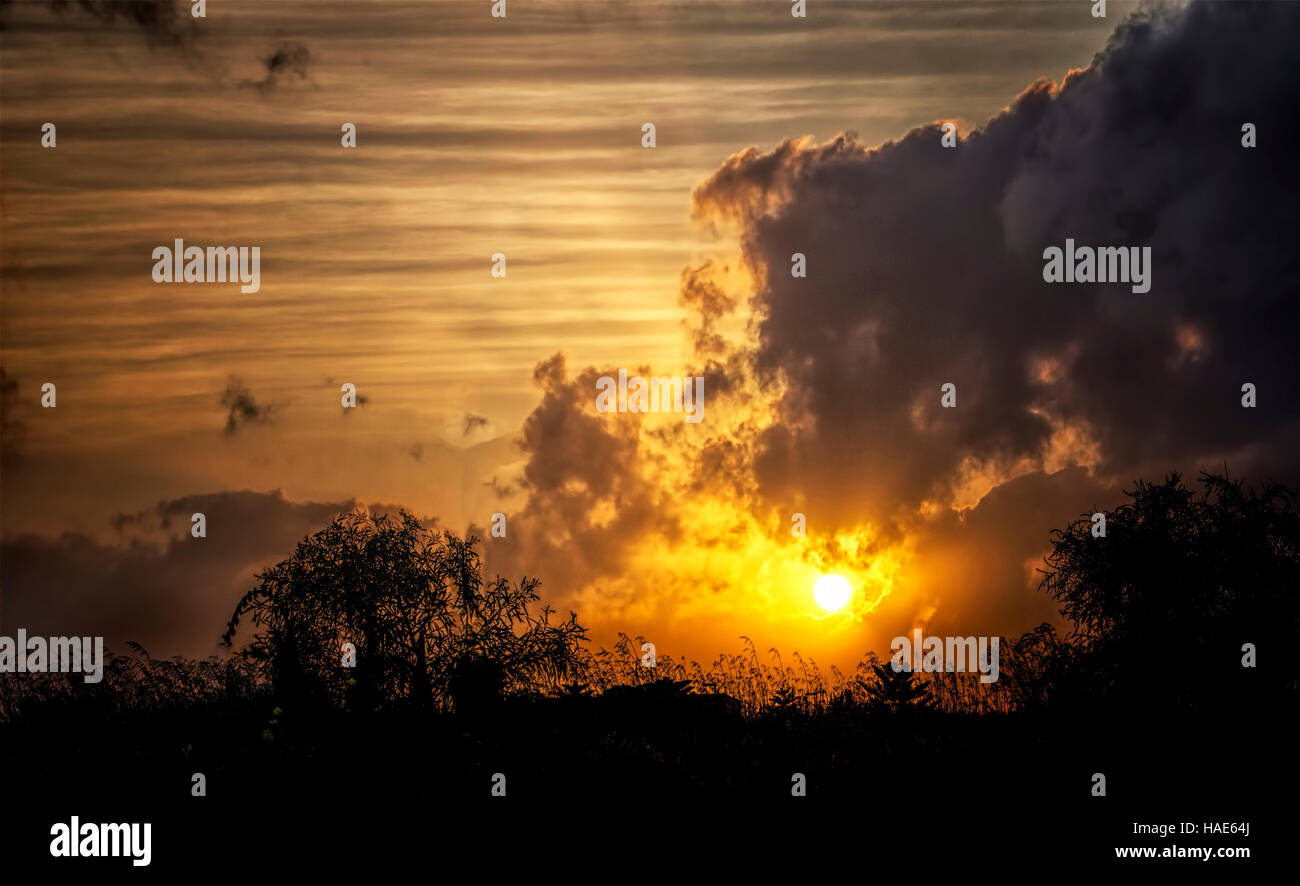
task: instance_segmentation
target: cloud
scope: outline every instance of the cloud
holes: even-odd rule
[[[71,8],[88,14],[110,26],[120,20],[137,27],[151,47],[172,48],[187,52],[191,50],[200,33],[197,22],[190,12],[191,3],[186,0],[76,0],[75,4],[68,0],[54,0],[50,7],[60,14]]]
[[[269,421],[274,405],[268,404],[259,406],[252,393],[240,379],[231,375],[219,401],[228,411],[224,433],[228,436],[232,436],[242,427],[252,424],[264,424]]]
[[[19,380],[0,366],[0,448],[6,465],[12,461],[16,466],[19,456],[19,449],[27,433],[26,425],[20,416],[25,410],[18,396]]]
[[[1300,412],[1292,352],[1300,327],[1293,231],[1299,229],[1297,141],[1300,64],[1290,37],[1300,26],[1300,5],[1192,3],[1184,10],[1154,9],[1121,26],[1088,70],[1030,84],[1004,111],[946,150],[934,123],[873,149],[847,134],[820,144],[806,137],[737,152],[694,190],[693,215],[705,225],[736,227],[751,285],[747,300],[732,298],[726,266],[706,262],[684,270],[680,295],[710,397],[705,422],[696,432],[591,410],[595,367],[569,377],[560,354],[537,366],[543,401],[524,425],[524,505],[493,557],[559,578],[559,590],[589,621],[662,626],[676,613],[705,612],[715,628],[800,604],[784,588],[800,580],[799,565],[853,569],[874,600],[855,639],[874,647],[921,620],[966,633],[1027,630],[1054,609],[1037,591],[1033,567],[1047,549],[1049,534],[1089,508],[1114,506],[1133,479],[1228,462],[1236,475],[1266,472],[1295,484]],[[1154,286],[1144,295],[1125,286],[1045,284],[1041,251],[1068,238],[1090,245],[1151,246]],[[806,512],[814,535],[802,550],[789,545],[790,513]],[[1269,395],[1268,408],[1242,409],[1239,386],[1248,380]],[[1241,123],[1251,121],[1269,138],[1256,149],[1241,147]],[[739,342],[720,331],[739,312],[750,320]],[[941,385],[956,384],[957,408],[941,407]],[[807,278],[791,277],[791,256],[807,255]],[[722,551],[746,566],[729,576]]]
[[[494,567],[505,573],[522,572],[545,575],[548,584],[561,593],[585,586],[597,577],[618,574],[626,565],[624,556],[629,540],[653,536],[664,531],[672,521],[672,509],[641,469],[641,459],[654,457],[640,448],[633,422],[611,422],[593,410],[596,370],[590,368],[570,379],[563,354],[557,354],[537,365],[533,377],[543,393],[542,401],[525,422],[519,445],[528,458],[516,486],[528,497],[524,507],[511,515],[509,544],[495,547]]]
[[[937,125],[919,128],[874,150],[845,135],[823,144],[792,138],[766,154],[753,147],[736,154],[694,191],[694,212],[701,220],[739,224],[746,258],[756,278],[757,341],[748,353],[761,378],[780,380],[779,420],[764,431],[757,470],[773,495],[795,486],[824,502],[890,510],[945,496],[972,474],[997,482],[1048,465],[1068,442],[1096,455],[1100,472],[1128,480],[1134,472],[1219,460],[1255,462],[1293,441],[1300,413],[1291,348],[1300,324],[1294,293],[1300,270],[1289,242],[1300,221],[1294,201],[1266,196],[1297,193],[1299,168],[1286,153],[1299,134],[1291,109],[1300,97],[1300,64],[1284,36],[1300,24],[1300,9],[1290,4],[1195,3],[1180,12],[1158,9],[1122,25],[1093,65],[1058,84],[1040,80],[953,150],[941,147]],[[1154,261],[1153,291],[1142,296],[1121,285],[1053,285],[1042,282],[1042,250],[1069,237],[1084,245],[1151,245]],[[1238,389],[1246,380],[1271,393],[1268,410],[1243,410]],[[1239,127],[1256,121],[1273,144],[1243,149]],[[790,276],[793,252],[808,254],[808,279]],[[958,408],[940,408],[940,385],[956,384]],[[1199,347],[1195,360],[1184,359],[1190,332]]]
[[[1051,474],[1035,472],[999,484],[968,512],[940,511],[930,520],[910,526],[912,551],[908,578],[900,584],[899,592],[874,614],[887,636],[900,636],[923,620],[927,631],[944,635],[1014,635],[1057,617],[1057,603],[1037,590],[1043,557],[1051,547],[1047,528],[1062,527],[1081,514],[1114,503],[1115,491],[1087,470],[1076,466]]]
[[[0,551],[5,593],[4,626],[9,633],[18,627],[53,635],[101,635],[120,649],[127,639],[140,642],[156,655],[205,655],[215,652],[221,632],[240,595],[253,585],[254,573],[290,554],[296,542],[325,525],[335,514],[352,509],[356,502],[290,502],[278,491],[266,493],[246,491],[192,495],[164,501],[149,511],[120,515],[112,521],[122,538],[119,544],[106,543],[76,532],[54,537],[32,534],[4,538]],[[191,514],[205,514],[207,538],[190,537]]]
[[[682,273],[679,301],[682,305],[698,315],[700,319],[700,326],[693,331],[693,342],[696,353],[703,356],[727,351],[724,339],[716,328],[718,321],[735,311],[736,303],[734,297],[727,293],[714,279],[715,267],[713,261],[707,261],[698,267],[687,267]]]
[[[264,96],[270,95],[287,79],[308,80],[313,53],[303,42],[282,39],[269,54],[257,59],[262,69],[262,79],[227,81],[225,77],[226,59],[219,60],[202,51],[206,36],[215,27],[221,27],[220,18],[198,19],[192,15],[193,0],[52,0],[48,4],[14,3],[4,0],[0,4],[0,30],[19,24],[27,26],[39,21],[51,12],[65,20],[69,12],[78,12],[93,18],[108,28],[115,28],[120,23],[134,27],[144,38],[150,49],[174,50],[190,68],[207,68],[209,74],[222,81],[255,88]],[[20,21],[14,22],[13,6],[22,12]]]
[[[283,79],[296,77],[299,81],[304,81],[308,78],[311,53],[307,46],[299,42],[282,41],[271,54],[261,59],[266,72],[263,79],[253,84],[263,96],[273,92],[280,84]]]

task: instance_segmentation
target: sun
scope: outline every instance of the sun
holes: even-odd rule
[[[827,574],[820,577],[817,581],[814,588],[814,596],[817,602],[821,607],[829,612],[834,612],[842,608],[849,600],[851,593],[851,586],[847,579],[837,574]]]

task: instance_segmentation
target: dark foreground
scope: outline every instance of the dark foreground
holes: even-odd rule
[[[773,712],[746,720],[716,696],[658,697],[653,686],[598,697],[507,702],[469,716],[331,715],[308,719],[266,703],[87,721],[73,705],[29,723],[0,726],[3,773],[3,852],[7,875],[38,867],[74,874],[170,878],[208,872],[253,878],[347,865],[441,870],[447,860],[492,871],[531,867],[592,878],[594,857],[613,853],[634,877],[641,870],[710,864],[853,865],[863,871],[923,872],[928,866],[1051,864],[1059,867],[1134,866],[1175,875],[1197,865],[1223,876],[1262,863],[1277,863],[1290,835],[1297,778],[1288,712],[1261,710],[1246,700],[1202,712],[1058,713],[1047,711],[976,717],[925,712]],[[140,869],[124,858],[52,858],[50,828],[74,815],[82,822],[152,822],[152,864]],[[1251,858],[1116,860],[1115,847],[1250,847]],[[1134,834],[1135,825],[1194,823],[1196,834]],[[1203,833],[1208,823],[1249,823],[1250,833]],[[791,796],[794,773],[806,775],[806,797]],[[191,796],[193,774],[206,776],[206,797]],[[1106,775],[1106,797],[1092,796],[1094,772]],[[505,796],[492,796],[494,773],[505,775]]]

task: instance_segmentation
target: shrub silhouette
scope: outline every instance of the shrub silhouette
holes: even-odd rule
[[[869,707],[874,710],[893,714],[928,708],[930,704],[930,684],[917,679],[917,675],[909,668],[895,670],[891,663],[871,665],[871,669],[876,679],[873,684],[859,678],[859,682],[866,693]]]
[[[1200,494],[1186,487],[1175,472],[1158,485],[1139,481],[1128,502],[1106,513],[1106,537],[1094,539],[1089,515],[1053,533],[1053,546],[1040,587],[1063,604],[1062,614],[1072,622],[1070,676],[1058,675],[1071,691],[1096,693],[1141,706],[1201,707],[1261,693],[1261,697],[1297,691],[1297,670],[1290,651],[1300,631],[1300,612],[1296,590],[1300,585],[1300,515],[1293,492],[1273,483],[1257,491],[1221,475],[1202,473]],[[1242,645],[1253,642],[1270,663],[1253,671],[1241,667]]]
[[[258,584],[239,601],[222,640],[230,647],[242,616],[251,615],[254,624],[264,629],[239,653],[269,678],[278,695],[317,705],[340,705],[363,711],[394,707],[478,709],[506,693],[544,691],[558,687],[577,665],[578,642],[585,634],[572,612],[567,620],[551,625],[549,607],[534,615],[528,608],[538,600],[535,578],[513,585],[501,578],[485,585],[474,539],[431,532],[405,510],[395,517],[359,511],[338,516],[326,528],[300,542],[292,556],[257,575]],[[356,646],[355,667],[342,665],[344,642]]]

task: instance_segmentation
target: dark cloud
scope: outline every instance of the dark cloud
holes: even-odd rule
[[[912,627],[921,614],[928,630],[939,635],[980,634],[1012,636],[1058,618],[1057,605],[1050,597],[1037,591],[1043,556],[1050,550],[1049,528],[1063,527],[1082,514],[1114,504],[1114,491],[1083,468],[1070,468],[1051,474],[1036,472],[1002,483],[967,512],[942,511],[929,523],[913,527],[914,563],[921,576],[875,613],[875,620],[888,624],[887,636],[898,636]]]
[[[304,81],[308,78],[311,53],[307,46],[298,42],[282,41],[271,54],[261,59],[265,69],[265,75],[262,80],[253,84],[263,96],[273,92],[284,79],[293,78]]]
[[[252,393],[238,377],[231,376],[219,400],[220,405],[226,407],[228,411],[224,433],[228,436],[232,436],[242,427],[252,424],[263,424],[268,421],[274,408],[274,404],[258,405]]]
[[[501,574],[545,574],[549,589],[562,593],[584,586],[597,576],[616,574],[625,566],[625,555],[634,540],[677,531],[667,491],[656,488],[644,475],[644,466],[654,456],[640,447],[635,417],[594,412],[595,381],[600,372],[590,367],[570,379],[563,355],[557,354],[537,365],[533,378],[544,393],[541,402],[525,422],[518,446],[528,458],[517,487],[529,496],[523,510],[510,515],[508,544],[494,546],[486,559]]]
[[[782,384],[781,420],[766,431],[755,467],[773,497],[798,488],[847,519],[867,508],[887,513],[939,495],[971,471],[995,477],[1016,465],[1079,460],[1061,447],[1093,440],[1102,472],[1128,482],[1133,471],[1158,472],[1225,458],[1241,473],[1258,464],[1280,465],[1282,448],[1294,445],[1300,412],[1294,344],[1300,329],[1300,265],[1292,241],[1299,224],[1296,103],[1300,98],[1300,58],[1294,51],[1300,4],[1194,2],[1184,10],[1155,9],[1121,26],[1094,64],[1057,86],[1039,81],[953,150],[941,147],[938,125],[918,129],[873,151],[847,135],[824,144],[794,139],[765,154],[753,147],[732,157],[694,192],[697,217],[740,222],[746,258],[759,278],[757,344],[748,354],[761,379]],[[1069,237],[1080,244],[1151,246],[1154,266],[1151,292],[1137,295],[1126,285],[1053,285],[1042,282],[1042,250]],[[1249,380],[1269,396],[1255,411],[1240,406],[1240,385]],[[1241,147],[1241,123],[1259,126],[1260,147]],[[808,279],[790,277],[793,252],[808,255]],[[940,408],[940,385],[957,385],[958,408]]]
[[[19,458],[19,449],[27,432],[26,425],[20,416],[26,411],[20,401],[18,394],[18,380],[0,366],[0,448],[4,466],[17,465]]]
[[[702,356],[726,351],[724,340],[715,327],[717,321],[731,313],[736,307],[734,298],[726,293],[713,279],[714,263],[709,261],[698,267],[688,267],[683,270],[679,299],[680,303],[699,316],[701,325],[693,331],[694,346],[696,353]]]
[[[105,24],[114,25],[119,21],[135,26],[145,37],[150,46],[189,51],[200,33],[197,19],[191,14],[192,3],[187,0],[74,0],[53,0],[50,7],[60,14],[72,9],[89,14]]]
[[[36,24],[46,9],[65,21],[72,12],[86,14],[111,29],[119,25],[132,26],[142,34],[150,48],[175,50],[191,68],[212,68],[211,74],[222,77],[223,66],[200,51],[200,41],[213,25],[209,19],[196,19],[192,13],[193,0],[51,0],[46,4],[20,3],[12,4],[6,0],[0,4],[0,27],[9,28],[13,23],[13,7],[33,7],[36,16],[24,9],[22,25]],[[269,54],[258,59],[263,69],[261,80],[241,81],[241,85],[251,86],[264,95],[269,95],[288,79],[308,80],[312,54],[306,45],[299,41],[281,40]]]
[[[54,635],[101,635],[119,649],[126,640],[140,641],[156,655],[206,655],[214,651],[222,630],[240,595],[252,585],[254,573],[290,554],[298,540],[324,526],[334,515],[354,508],[353,501],[295,503],[285,500],[279,491],[265,493],[245,491],[196,495],[160,502],[153,510],[115,517],[113,527],[131,534],[122,544],[107,544],[82,534],[67,533],[57,537],[29,534],[5,538],[0,553],[4,579],[4,627],[9,634],[18,627]],[[190,537],[191,514],[205,514],[207,538]]]

